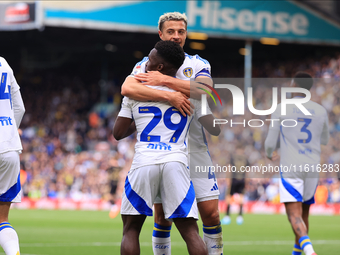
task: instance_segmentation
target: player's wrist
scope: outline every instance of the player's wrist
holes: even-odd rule
[[[163,94],[162,92],[162,101],[165,101],[170,102],[172,98],[172,92],[166,91],[165,90]]]
[[[165,75],[163,76],[165,76],[164,79],[164,85],[170,88],[174,88],[172,87],[173,85],[177,79],[176,78]]]

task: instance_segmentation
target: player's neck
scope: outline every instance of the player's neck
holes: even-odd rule
[[[176,77],[177,70],[172,69],[167,72],[161,72],[165,75],[167,75],[172,77]]]

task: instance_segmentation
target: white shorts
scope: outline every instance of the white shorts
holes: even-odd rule
[[[220,193],[218,187],[215,174],[214,172],[211,172],[210,168],[213,164],[209,152],[194,152],[189,154],[190,177],[191,177],[194,186],[196,198],[198,203],[200,202],[217,199]]]
[[[279,185],[280,195],[280,203],[293,202],[302,202],[306,204],[314,204],[314,196],[318,183],[319,178],[318,177],[318,173],[314,174],[304,172],[300,173],[292,173],[286,174],[282,173],[281,176]]]
[[[157,196],[161,197],[164,213],[166,219],[183,218],[193,218],[198,219],[198,212],[193,184],[190,180],[188,168],[181,162],[170,162],[166,163],[146,166],[131,170],[129,172],[126,179],[124,191],[122,196],[121,215],[143,215],[152,216],[152,208]]]
[[[5,202],[21,202],[21,195],[20,172],[20,161],[19,154],[16,150],[0,154],[0,201]]]

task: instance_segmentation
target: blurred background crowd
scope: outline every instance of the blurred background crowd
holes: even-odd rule
[[[53,199],[58,198],[71,198],[75,200],[92,199],[103,199],[113,202],[120,198],[126,174],[129,169],[134,152],[135,134],[119,142],[113,138],[111,131],[121,103],[120,86],[124,79],[130,73],[122,73],[106,80],[95,81],[86,79],[86,75],[77,74],[60,69],[60,71],[47,71],[31,72],[27,75],[23,75],[19,72],[15,74],[19,83],[26,109],[26,113],[21,124],[23,151],[21,155],[22,178],[25,182],[23,186],[24,196],[34,199],[48,197]],[[325,107],[329,114],[331,139],[322,152],[322,163],[340,164],[340,54],[323,57],[302,58],[295,60],[253,65],[253,77],[276,78],[293,77],[297,71],[306,71],[317,79],[312,91],[312,99]],[[257,165],[268,162],[264,155],[264,142],[268,128],[265,124],[262,128],[232,128],[223,125],[219,138],[208,136],[210,150],[214,164],[227,165],[238,143],[242,144],[250,165]],[[278,204],[278,175],[267,178],[247,178],[245,196],[246,201],[270,201]],[[337,176],[326,174],[322,176],[315,200],[320,203],[340,203],[340,183]],[[254,90],[255,109],[269,109],[271,105],[271,90],[263,90],[259,87]],[[235,67],[231,70],[226,70],[221,66],[212,66],[212,77],[243,77],[243,66]],[[225,176],[218,176],[221,194],[219,199],[223,199],[228,186]],[[232,102],[224,102],[223,109],[215,109],[214,114],[218,118],[222,112],[227,116],[232,106]]]

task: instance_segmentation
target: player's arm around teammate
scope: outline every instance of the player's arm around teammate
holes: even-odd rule
[[[20,88],[16,81],[11,68],[8,64],[5,59],[0,57],[0,123],[1,121],[0,130],[0,245],[4,250],[6,255],[16,255],[20,254],[19,243],[17,233],[8,221],[9,212],[11,204],[12,203],[21,201],[20,168],[20,161],[19,154],[22,149],[22,147],[18,131],[25,109],[20,92]]]
[[[162,101],[166,101],[179,110],[184,117],[186,114],[191,115],[191,110],[190,101],[188,100],[188,96],[180,92],[174,92],[155,90],[151,88],[144,86],[140,81],[133,77],[128,76],[125,80],[122,86],[121,91],[121,95],[140,101],[147,101],[152,100],[161,102]],[[148,85],[150,84],[144,83]]]

